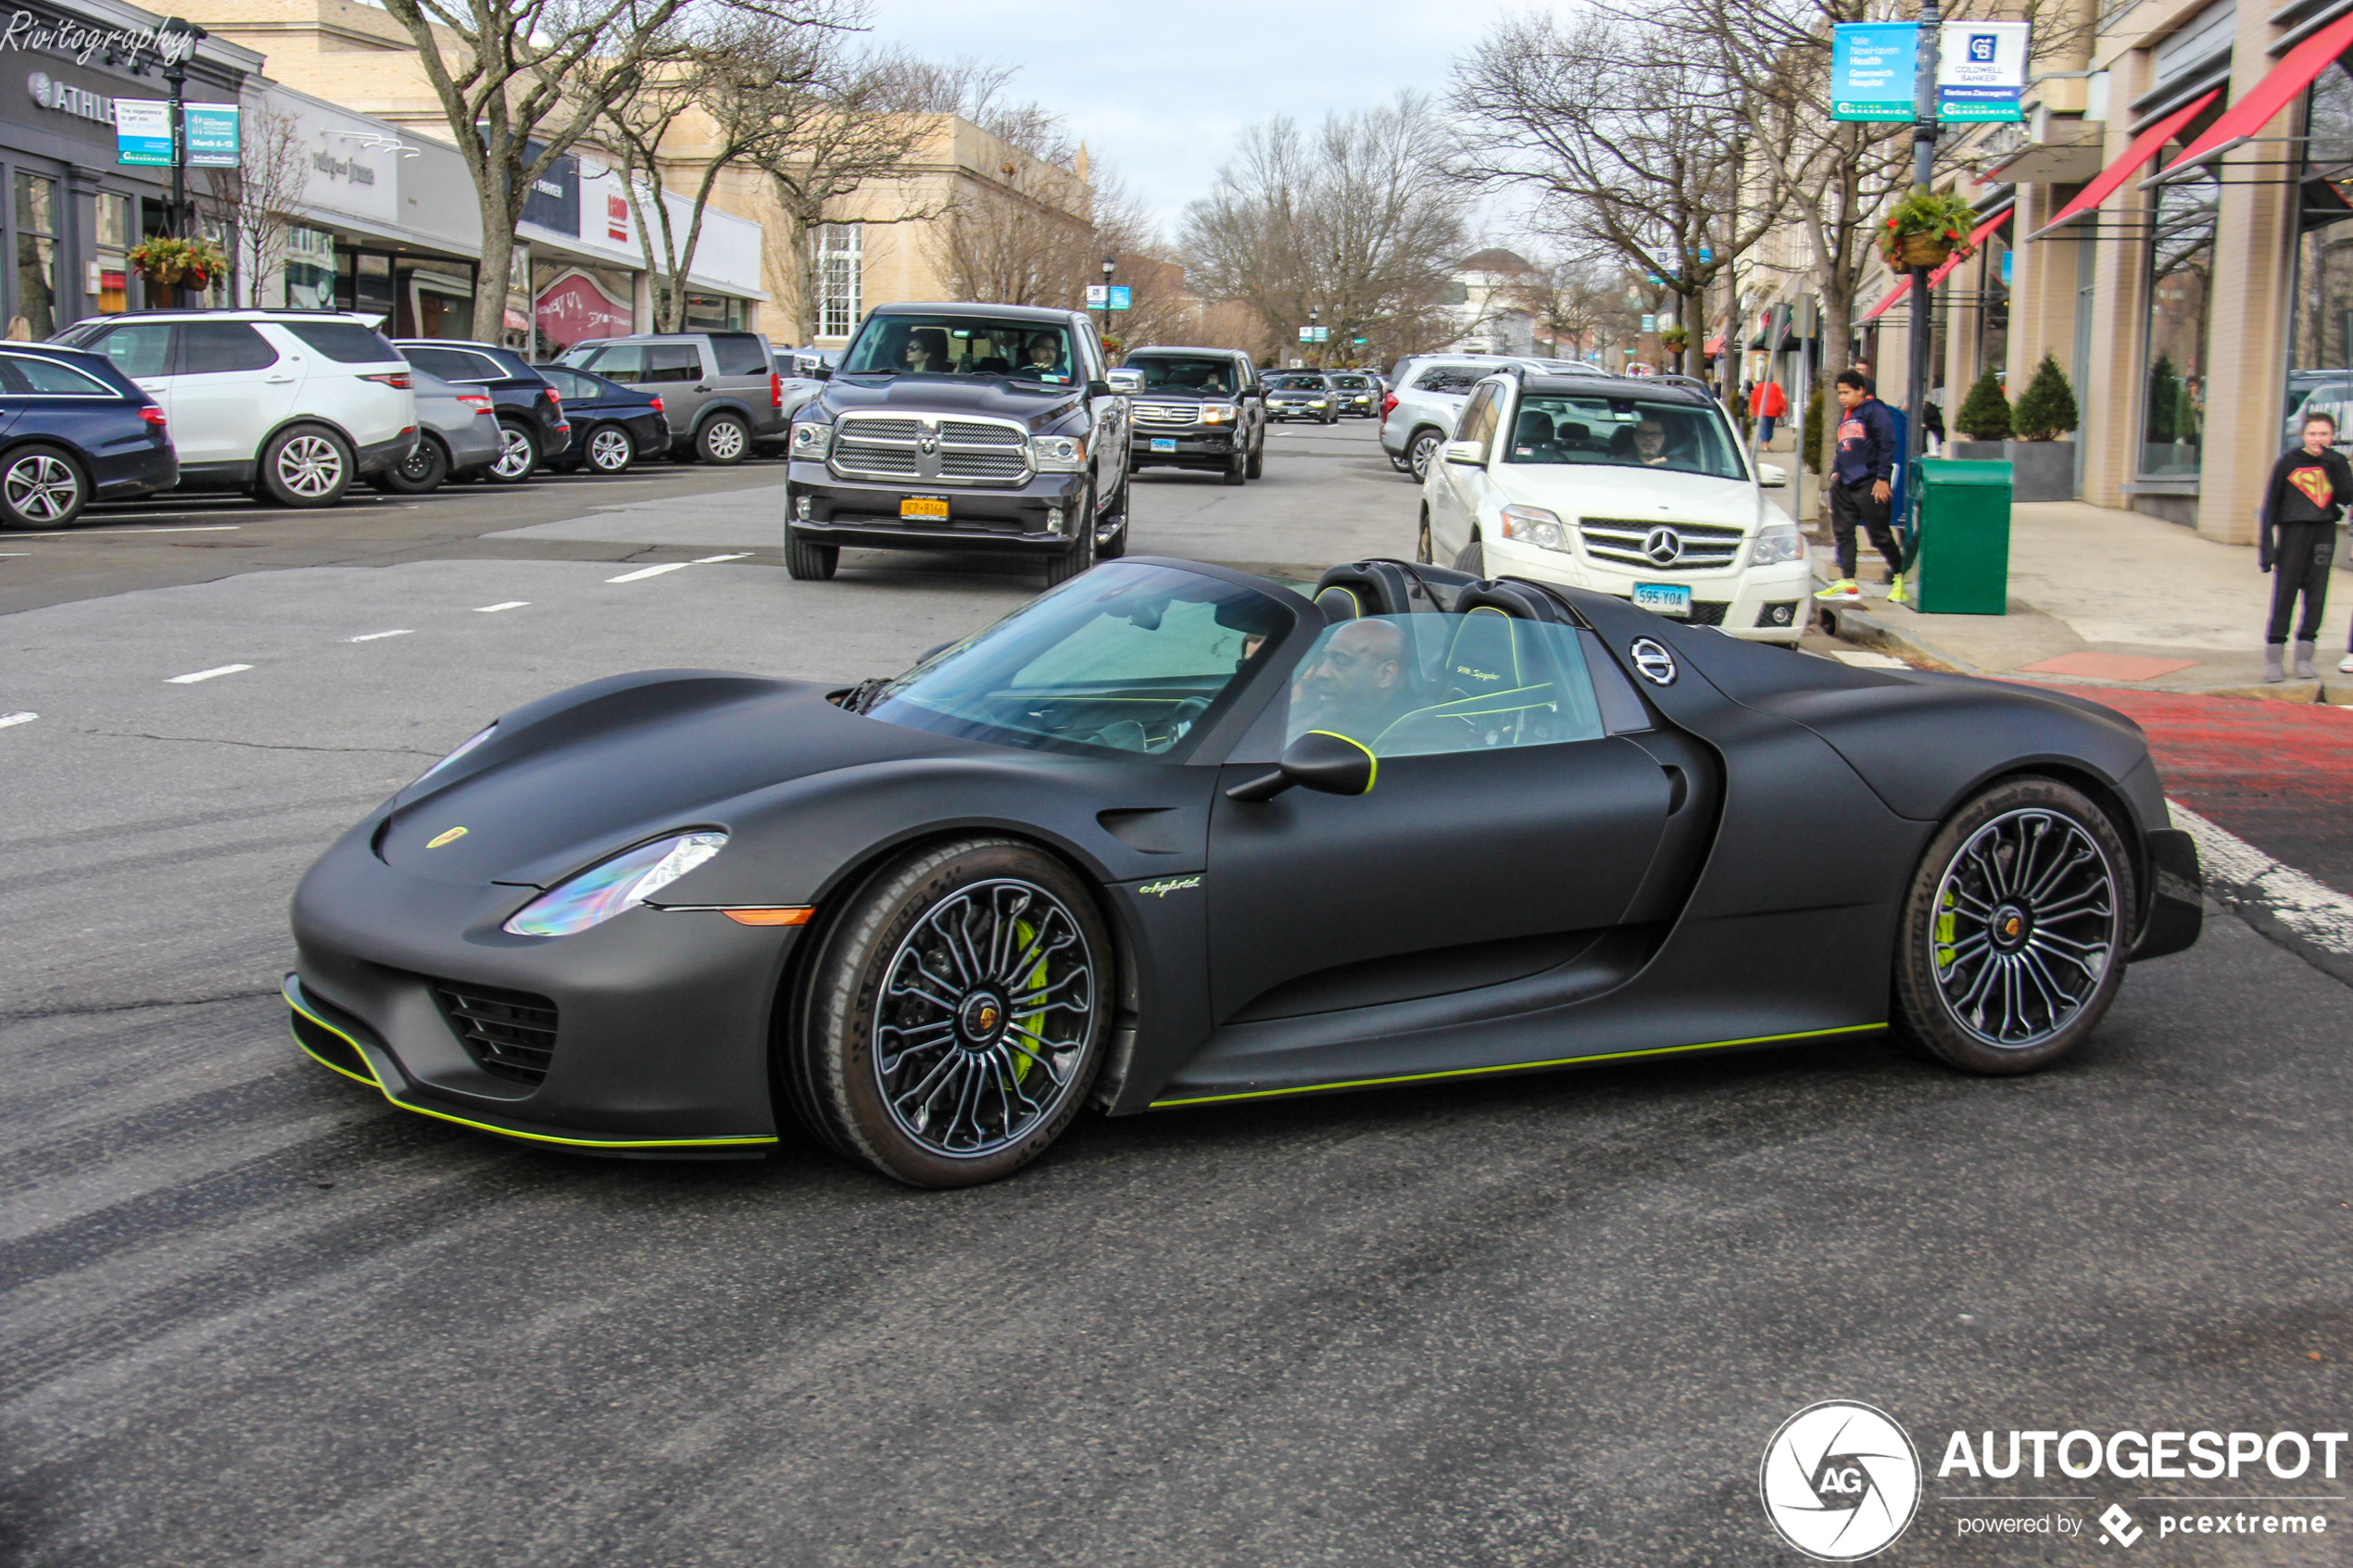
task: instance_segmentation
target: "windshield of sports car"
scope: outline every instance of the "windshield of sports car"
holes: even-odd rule
[[[1340,621],[1326,630],[1297,667],[1291,682],[1287,739],[1315,731],[1353,739],[1378,758],[1429,755],[1596,739],[1604,733],[1582,646],[1573,627],[1513,618],[1491,608],[1462,613],[1363,617]]]
[[[1505,462],[1521,464],[1578,464],[1646,468],[1737,480],[1748,477],[1726,423],[1712,408],[1607,395],[1563,395],[1530,394],[1522,399],[1504,453]]]
[[[918,666],[890,684],[866,712],[888,723],[998,744],[1085,755],[1120,754],[1172,759],[1239,688],[1252,662],[1294,623],[1295,612],[1266,593],[1181,569],[1116,562],[1087,573]]]
[[[1050,322],[999,320],[967,316],[892,314],[871,316],[843,357],[843,374],[922,374],[997,377],[1053,386],[1067,386],[1080,378],[1068,331]]]
[[[1125,368],[1140,372],[1143,390],[1230,396],[1238,390],[1233,361],[1225,358],[1153,356],[1129,358]]]

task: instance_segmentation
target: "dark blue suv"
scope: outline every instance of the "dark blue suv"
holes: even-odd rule
[[[52,345],[0,342],[0,526],[21,530],[59,529],[72,524],[92,500],[128,500],[169,488],[178,482],[179,467],[161,407],[104,356]]]

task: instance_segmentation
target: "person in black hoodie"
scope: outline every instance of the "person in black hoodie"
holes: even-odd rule
[[[2303,596],[2303,612],[2295,647],[2294,672],[2297,679],[2316,679],[2312,659],[2324,607],[2334,551],[2335,526],[2347,502],[2353,502],[2353,465],[2334,447],[2336,433],[2333,417],[2314,412],[2302,424],[2303,445],[2285,453],[2272,469],[2260,513],[2258,562],[2261,571],[2274,574],[2274,589],[2266,641],[2265,683],[2284,681],[2283,658],[2297,597]]]

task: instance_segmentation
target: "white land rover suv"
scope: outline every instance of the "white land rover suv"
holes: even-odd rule
[[[405,462],[419,437],[410,365],[373,327],[378,318],[328,311],[250,309],[194,311],[157,310],[88,319],[65,329],[55,340],[105,355],[164,407],[180,459],[180,490],[242,489],[289,507],[315,508],[337,502],[355,480]]]
[[[1791,517],[1764,492],[1786,484],[1783,470],[1765,464],[1753,474],[1734,428],[1716,402],[1699,391],[1642,381],[1525,373],[1491,375],[1473,390],[1449,442],[1423,482],[1417,558],[1495,576],[1516,576],[1608,592],[1646,608],[1744,639],[1795,644],[1804,631],[1811,572],[1806,542]]]

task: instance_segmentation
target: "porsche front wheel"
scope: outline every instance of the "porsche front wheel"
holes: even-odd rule
[[[1059,862],[1026,843],[977,838],[924,850],[875,874],[831,922],[810,967],[781,1073],[800,1118],[836,1149],[910,1185],[938,1188],[973,1185],[1008,1175],[1040,1154],[1075,1117],[1099,1067],[1113,1010],[1112,946],[1088,889]]]
[[[1894,977],[1895,1029],[1909,1043],[1957,1069],[1990,1074],[2020,1074],[2047,1066],[2075,1049],[2103,1018],[2120,984],[2135,897],[2133,864],[2119,833],[2104,813],[2078,790],[2050,778],[2029,777],[2000,784],[1963,807],[1934,836],[1908,891],[1898,937]]]

